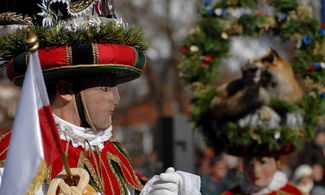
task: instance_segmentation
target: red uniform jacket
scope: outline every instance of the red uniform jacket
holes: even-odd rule
[[[105,142],[104,147],[100,152],[95,150],[85,151],[85,149],[81,147],[74,148],[71,143],[61,140],[61,144],[65,149],[70,168],[75,168],[77,167],[86,169],[90,175],[90,184],[99,192],[103,194],[114,194],[116,195],[128,193],[127,186],[132,186],[135,190],[142,191],[143,185],[139,179],[141,176],[135,172],[132,164],[128,157],[127,152],[123,145],[118,142],[114,137],[111,137],[109,141]],[[52,163],[47,169],[47,183],[48,183],[63,170],[63,163],[60,157]],[[0,166],[3,167],[8,148],[11,133],[9,132],[0,137]]]

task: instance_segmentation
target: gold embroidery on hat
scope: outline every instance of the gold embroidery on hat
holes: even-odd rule
[[[131,48],[133,49],[135,56],[133,66],[136,66],[138,62],[139,56],[138,50],[133,47]]]
[[[99,60],[98,47],[96,43],[92,43],[92,47],[93,61],[94,64],[99,64]]]
[[[69,7],[68,7],[70,12],[73,13],[77,13],[81,11],[82,11],[90,6],[94,1],[95,0],[81,0],[73,2],[70,1],[72,0],[69,0]]]
[[[66,46],[66,58],[67,64],[72,65],[73,61],[72,63],[72,47],[68,46]]]
[[[26,15],[24,16],[15,12],[9,12],[9,11],[0,14],[0,21],[5,22],[12,24],[16,24],[31,25],[33,24],[32,19],[32,18]]]

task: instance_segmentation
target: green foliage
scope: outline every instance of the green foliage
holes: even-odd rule
[[[48,48],[66,45],[74,45],[84,43],[109,43],[127,45],[135,47],[141,50],[145,50],[149,47],[144,38],[144,34],[139,28],[133,27],[125,29],[124,27],[115,25],[116,24],[111,22],[106,24],[98,26],[91,26],[88,28],[80,28],[74,31],[69,30],[64,28],[42,27],[37,26],[29,27],[37,36],[40,44],[40,48]],[[26,51],[25,46],[24,40],[26,33],[26,29],[20,29],[14,33],[6,37],[0,38],[0,56],[4,57],[5,59],[9,59],[14,56],[18,55]]]
[[[295,9],[299,4],[297,0],[270,0],[270,5],[274,6],[277,10],[277,11],[286,13],[287,12],[288,12]]]
[[[255,15],[244,15],[239,19],[238,23],[243,25],[244,29],[244,34],[249,35],[247,36],[257,37],[259,35],[258,30],[258,25],[261,21],[262,18]],[[250,25],[245,25],[248,24]]]
[[[292,20],[291,20],[280,26],[281,34],[282,37],[285,38],[290,39],[293,35],[298,34],[304,35],[307,34],[314,36],[315,33],[318,33],[320,26],[320,21],[313,18],[307,18],[309,19],[298,20],[300,21]]]
[[[216,151],[225,151],[243,146],[266,144],[271,148],[278,150],[291,143],[297,148],[304,139],[310,139],[314,134],[317,124],[318,117],[325,114],[325,102],[323,96],[325,92],[319,86],[313,89],[310,85],[322,85],[325,81],[324,69],[313,70],[313,64],[324,62],[325,40],[325,29],[321,30],[321,23],[318,19],[310,17],[308,8],[303,6],[296,0],[271,0],[266,2],[275,9],[274,15],[266,15],[260,8],[265,2],[253,0],[227,1],[223,0],[211,5],[203,6],[201,10],[202,19],[196,26],[191,33],[183,42],[183,61],[178,65],[181,80],[192,87],[193,99],[191,103],[192,120],[196,126],[201,128],[205,135],[207,142],[215,147]],[[209,105],[213,98],[219,95],[217,90],[218,86],[214,85],[221,75],[220,64],[222,58],[227,58],[229,50],[229,37],[238,35],[254,37],[265,35],[279,37],[285,42],[290,42],[297,45],[293,53],[293,58],[290,63],[293,67],[296,77],[302,80],[311,80],[314,84],[305,84],[304,96],[298,103],[293,103],[280,99],[272,99],[265,105],[273,109],[281,117],[281,128],[267,129],[260,127],[240,127],[236,121],[217,121],[218,129],[206,129],[206,115],[209,111]],[[303,125],[298,127],[291,127],[285,126],[286,122],[283,116],[296,113],[303,117]],[[251,12],[243,14],[237,19],[229,15],[230,9],[249,8]],[[198,83],[207,88],[194,88]],[[206,56],[211,56],[212,61],[206,61]],[[195,46],[195,50],[190,49]]]
[[[318,96],[315,97],[315,96],[311,94],[318,94],[314,91],[305,96],[299,104],[299,106],[303,109],[305,114],[304,119],[304,123],[303,127],[305,131],[306,135],[306,137],[313,137],[315,132],[316,133],[318,116],[324,115],[325,111],[325,102],[322,97]]]
[[[271,99],[268,105],[270,107],[276,111],[276,112],[281,114],[282,113],[289,113],[294,112],[300,109],[299,108],[297,105],[296,105],[280,99],[276,99],[275,98]]]
[[[257,0],[240,0],[239,3],[240,7],[245,7],[254,9],[257,8]]]
[[[201,119],[200,117],[208,110],[209,106],[210,105],[206,102],[211,102],[212,98],[217,95],[217,91],[213,88],[209,88],[209,86],[207,89],[201,90],[194,93],[193,96],[191,107],[192,119],[197,122],[200,121]],[[197,124],[199,123],[195,123]]]

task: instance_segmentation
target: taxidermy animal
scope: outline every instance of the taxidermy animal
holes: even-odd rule
[[[251,60],[242,68],[242,77],[222,86],[218,90],[218,96],[215,96],[211,102],[210,107],[213,116],[219,121],[224,121],[238,119],[245,116],[245,115],[254,110],[269,102],[271,98],[275,98],[287,101],[293,103],[298,101],[303,95],[303,91],[295,77],[292,66],[286,61],[279,56],[275,50],[269,49],[268,53],[259,59]]]

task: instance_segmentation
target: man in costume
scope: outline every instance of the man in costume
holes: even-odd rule
[[[281,194],[296,195],[300,195],[305,194],[297,187],[288,181],[288,179],[285,173],[281,171],[280,162],[278,159],[278,154],[271,153],[268,151],[264,150],[263,153],[247,154],[243,154],[244,166],[244,173],[240,179],[239,184],[233,188],[226,192],[222,195],[238,195],[236,194],[245,195],[255,194],[258,195],[272,195]]]
[[[191,102],[192,120],[205,136],[208,145],[213,147],[217,154],[224,152],[243,157],[245,161],[245,174],[242,185],[226,194],[301,194],[297,188],[288,182],[283,173],[278,172],[277,159],[281,154],[286,153],[301,146],[304,140],[312,138],[316,129],[324,119],[325,108],[324,67],[324,36],[324,19],[318,20],[314,2],[304,2],[293,0],[286,0],[284,4],[277,1],[229,1],[225,0],[215,1],[203,1],[200,12],[202,17],[198,24],[183,42],[183,60],[179,65],[181,79],[191,87],[193,98]],[[220,72],[227,72],[220,78]],[[324,17],[325,9],[321,9]]]
[[[24,29],[17,29],[17,27],[29,27],[38,37],[40,46],[38,53],[52,108],[54,117],[69,165],[73,173],[77,167],[87,171],[89,175],[89,183],[95,191],[104,194],[134,194],[134,191],[142,191],[141,194],[199,194],[200,180],[198,176],[183,172],[177,172],[172,168],[163,173],[152,178],[144,188],[140,175],[135,172],[125,147],[112,136],[112,116],[119,101],[119,94],[116,85],[122,83],[130,81],[140,76],[146,66],[146,59],[143,52],[147,47],[143,37],[143,33],[137,28],[129,28],[115,17],[112,1],[47,1],[26,3],[25,7],[21,5],[17,7],[18,1],[5,2],[0,6],[3,13],[0,16],[1,24],[5,25],[0,29],[10,35],[1,39],[1,57],[5,60],[7,74],[14,84],[21,86],[25,74],[29,56],[23,45],[19,45],[24,39]],[[47,167],[47,177],[38,193],[55,193],[59,187],[64,193],[64,186],[70,186],[66,183],[62,185],[53,180],[63,170],[63,163],[59,158]],[[0,144],[2,166],[4,165],[11,133],[10,132],[1,137]],[[83,175],[84,171],[80,171],[78,175]],[[17,46],[12,49],[11,44]]]

